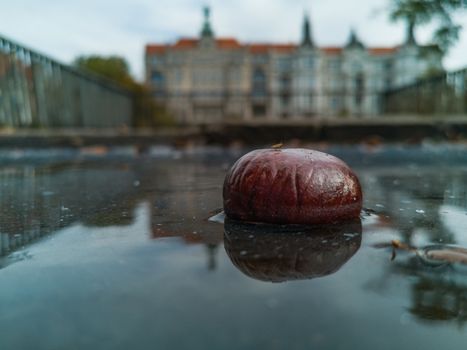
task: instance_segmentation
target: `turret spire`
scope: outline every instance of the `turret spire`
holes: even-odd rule
[[[307,14],[305,14],[304,19],[302,30],[302,40],[301,45],[307,47],[313,47],[314,45],[311,34],[311,28],[309,18]]]
[[[203,26],[201,32],[201,37],[204,38],[212,38],[214,35],[213,31],[211,27],[210,20],[210,9],[207,5],[203,8],[204,20]]]
[[[354,28],[352,28],[350,34],[350,36],[348,42],[345,47],[346,48],[354,48],[363,49],[364,47],[363,43],[359,40],[355,31]]]

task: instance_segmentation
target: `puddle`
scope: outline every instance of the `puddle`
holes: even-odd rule
[[[359,226],[317,232],[301,229],[291,232],[263,227],[260,234],[247,225],[230,225],[221,212],[211,210],[222,207],[222,184],[226,169],[240,155],[222,151],[183,153],[168,149],[154,150],[145,156],[108,156],[72,158],[65,155],[48,160],[42,153],[37,163],[29,152],[27,161],[5,155],[0,171],[0,349],[129,349],[239,349],[281,348],[360,349],[426,348],[459,349],[465,346],[465,323],[467,319],[467,276],[464,249],[467,245],[467,162],[463,148],[431,145],[427,148],[382,147],[377,153],[366,153],[360,148],[329,146],[328,150],[347,161],[357,171],[364,193],[364,208]],[[409,249],[398,249],[392,257],[392,242],[396,240]]]

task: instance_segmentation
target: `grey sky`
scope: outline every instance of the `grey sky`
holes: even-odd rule
[[[142,77],[144,44],[151,42],[171,42],[181,36],[197,36],[200,29],[202,20],[201,7],[206,4],[211,6],[213,27],[216,35],[237,37],[241,41],[298,42],[304,11],[310,14],[314,40],[321,46],[342,45],[347,39],[350,27],[354,27],[365,44],[376,46],[389,46],[398,44],[403,40],[404,28],[403,23],[389,23],[387,12],[388,0],[238,0],[232,1],[218,0],[85,0],[17,0],[2,2],[0,14],[0,34],[47,54],[64,62],[69,62],[78,54],[118,54],[127,58],[136,77]],[[458,20],[466,29],[462,34],[459,42],[446,59],[445,64],[450,70],[467,66],[467,14],[458,15]],[[430,28],[420,28],[416,34],[419,42],[426,42],[430,36]]]

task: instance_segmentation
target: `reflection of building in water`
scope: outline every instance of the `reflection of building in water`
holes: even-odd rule
[[[401,174],[400,168],[384,169],[379,168],[371,175],[367,175],[360,178],[364,187],[372,189],[366,193],[366,200],[371,202],[372,208],[376,210],[387,226],[394,228],[400,235],[399,239],[411,246],[418,245],[414,241],[416,234],[426,242],[456,243],[456,237],[443,219],[442,205],[449,204],[465,207],[466,196],[465,187],[462,180],[465,176],[465,171],[454,170],[445,172],[441,174],[435,169],[431,168],[425,169],[420,168],[408,169]],[[379,202],[374,202],[372,198],[378,198]],[[385,202],[380,202],[383,197]]]
[[[394,229],[401,241],[411,246],[418,246],[415,236],[425,244],[455,244],[462,239],[449,229],[443,217],[443,206],[447,204],[460,208],[466,208],[465,169],[445,169],[442,173],[435,167],[414,167],[402,171],[399,167],[392,169],[377,169],[361,177],[363,187],[372,190],[367,192],[367,200],[371,202],[379,215],[386,218],[384,224]],[[426,322],[449,321],[464,325],[467,320],[467,283],[464,266],[441,266],[427,263],[413,253],[408,254],[397,254],[394,261],[387,265],[387,273],[401,276],[410,283],[411,299],[408,311],[418,319]],[[382,274],[373,285],[384,286],[388,279],[388,274]],[[373,198],[384,199],[384,202],[374,202]]]
[[[122,169],[98,166],[81,171],[78,165],[71,165],[66,166],[60,165],[40,167],[30,166],[14,166],[0,168],[0,184],[7,184],[1,188],[0,205],[0,256],[4,255],[59,229],[79,221],[88,225],[101,226],[128,224],[132,222],[133,209],[136,202],[133,192],[133,173]]]
[[[187,244],[203,244],[206,248],[208,270],[213,270],[216,266],[216,258],[218,247],[223,241],[223,230],[222,225],[212,223],[207,220],[213,209],[213,202],[221,206],[221,194],[220,187],[212,187],[218,180],[212,180],[206,169],[207,164],[202,165],[190,162],[184,163],[180,162],[171,164],[170,174],[166,174],[165,187],[173,189],[163,195],[157,193],[151,200],[151,220],[152,238],[158,239],[171,237],[180,239]],[[154,170],[151,174],[156,178],[166,171],[163,166]],[[223,171],[219,167],[219,179],[223,177]]]
[[[462,325],[466,324],[467,318],[467,285],[465,281],[464,273],[455,269],[448,269],[448,267],[438,268],[423,266],[418,258],[414,257],[403,261],[398,261],[393,265],[393,270],[400,274],[410,277],[412,281],[411,288],[411,305],[408,311],[419,319],[427,322],[452,321]]]
[[[1,214],[0,223],[0,256],[18,248],[58,228],[60,224],[61,212],[61,208],[59,200],[49,192],[45,191],[39,196],[37,190],[38,184],[35,178],[35,167],[28,167],[19,169],[13,168],[5,168],[0,170],[0,183],[8,183],[8,186],[3,187],[0,199],[0,210]]]
[[[181,162],[165,161],[160,159],[156,162],[140,162],[131,165],[109,162],[103,164],[95,162],[60,163],[42,166],[13,165],[0,168],[0,213],[0,256],[4,256],[45,235],[78,222],[88,226],[130,225],[133,221],[134,210],[138,202],[145,201],[150,202],[152,233],[154,238],[166,236],[181,237],[187,244],[205,244],[208,261],[208,268],[213,269],[218,246],[222,241],[222,226],[207,222],[206,217],[214,205],[221,206],[220,188],[212,185],[218,182],[216,170],[201,161]],[[221,179],[224,171],[216,163],[212,166],[218,171]],[[212,173],[216,173],[216,179],[212,179]],[[0,266],[6,262],[0,260]]]
[[[427,47],[420,46],[415,41],[412,28],[408,29],[405,41],[402,45],[391,47],[366,47],[352,30],[346,45],[338,47],[317,47],[311,32],[311,25],[307,16],[303,22],[301,43],[294,44],[239,43],[237,39],[216,37],[210,23],[208,10],[206,8],[204,24],[199,38],[182,38],[172,44],[147,44],[145,54],[146,80],[156,99],[166,104],[181,123],[206,123],[233,120],[297,118],[308,118],[318,115],[374,115],[380,112],[379,94],[387,89],[411,83],[430,70],[440,70],[442,66],[440,55]]]

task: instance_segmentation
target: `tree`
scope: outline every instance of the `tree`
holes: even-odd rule
[[[78,56],[73,62],[73,66],[79,69],[85,70],[102,76],[129,90],[133,95],[134,99],[133,122],[134,126],[143,127],[149,127],[173,124],[173,120],[164,107],[156,103],[152,97],[149,90],[145,85],[141,84],[134,80],[130,73],[128,63],[124,58],[117,56],[106,56],[91,55],[89,56]]]
[[[462,26],[457,23],[453,20],[453,15],[458,12],[467,8],[467,0],[390,0],[390,18],[395,21],[402,20],[406,22],[410,33],[416,26],[420,26],[432,23],[436,24],[432,39],[434,44],[440,49],[443,54],[446,54],[451,47],[455,44],[459,37]]]
[[[117,56],[110,56],[106,57],[94,55],[88,56],[80,56],[75,59],[73,63],[75,67],[93,72],[103,76],[126,87],[131,88],[135,81],[131,76],[129,70],[129,66],[124,58]]]

